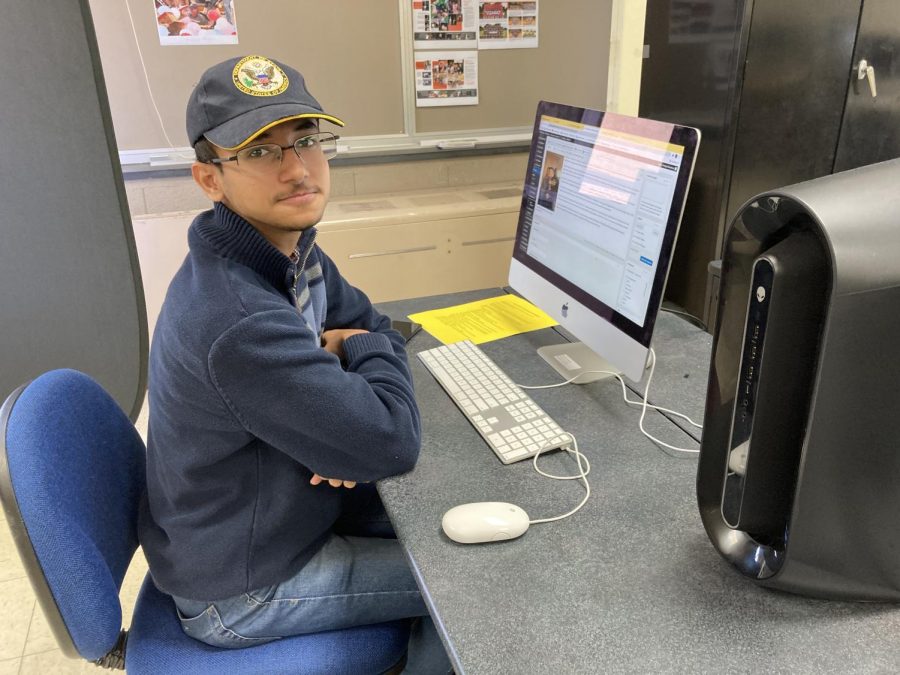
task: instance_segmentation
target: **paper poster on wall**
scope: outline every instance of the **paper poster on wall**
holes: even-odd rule
[[[414,49],[457,48],[473,49],[477,47],[477,35],[478,25],[477,0],[411,0],[412,4]]]
[[[474,105],[478,103],[477,58],[477,51],[450,51],[446,52],[420,52],[415,55],[416,107],[450,106],[459,105]]]
[[[181,0],[153,0],[160,42],[163,46],[238,44],[237,27],[232,0],[210,0],[192,3]]]
[[[478,0],[479,27],[478,32],[479,37],[478,49],[538,48],[538,0],[530,0],[489,2]]]

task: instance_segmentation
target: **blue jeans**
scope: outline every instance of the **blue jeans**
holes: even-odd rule
[[[321,485],[321,489],[339,489],[346,490],[344,514],[323,546],[295,576],[280,583],[251,591],[222,601],[206,602],[174,597],[186,635],[216,647],[237,648],[261,644],[284,637],[416,617],[410,637],[405,672],[426,675],[451,672],[451,665],[410,570],[401,546],[396,540],[373,486],[361,485],[351,490]]]

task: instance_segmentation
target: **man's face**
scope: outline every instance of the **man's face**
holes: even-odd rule
[[[269,171],[260,172],[253,167],[241,166],[240,162],[227,162],[218,167],[206,164],[200,165],[199,171],[206,176],[200,180],[195,169],[195,178],[207,194],[215,201],[220,201],[253,225],[265,236],[302,231],[318,223],[322,216],[330,193],[330,173],[327,159],[320,153],[306,153],[302,159],[289,147],[283,154],[280,166],[276,165]],[[273,127],[255,139],[249,147],[270,143],[282,146],[291,146],[298,139],[317,131],[317,124],[308,120],[290,120]],[[234,155],[232,151],[215,148],[220,157],[225,158]]]

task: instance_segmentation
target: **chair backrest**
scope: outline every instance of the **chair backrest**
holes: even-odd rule
[[[56,370],[44,374],[12,393],[0,410],[0,494],[14,538],[42,608],[61,648],[69,655],[96,661],[113,648],[122,627],[122,612],[118,594],[124,575],[137,547],[137,508],[145,483],[145,447],[134,426],[111,397],[92,378],[73,370]]]
[[[58,367],[76,368],[93,376],[135,420],[141,408],[147,381],[148,337],[143,289],[126,194],[91,15],[109,11],[106,3],[73,0],[64,2],[3,2],[0,23],[0,64],[28,63],[28,80],[42,83],[27,96],[9,95],[23,84],[20,67],[0,67],[0,91],[4,92],[0,109],[0,219],[2,235],[0,246],[0,312],[0,402],[20,384]],[[35,40],[29,27],[40,27],[40,33],[53,32],[50,40]]]

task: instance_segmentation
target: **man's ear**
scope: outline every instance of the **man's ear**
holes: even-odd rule
[[[193,162],[191,169],[193,178],[209,199],[215,202],[221,201],[224,196],[224,192],[222,184],[222,173],[220,168],[216,165],[198,162]]]

